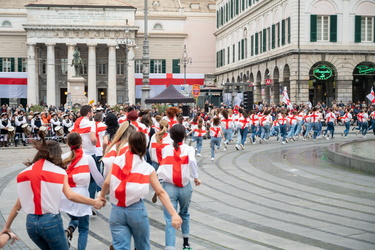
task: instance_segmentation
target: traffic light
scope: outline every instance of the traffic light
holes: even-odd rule
[[[253,95],[253,91],[248,91],[244,92],[243,97],[243,99],[244,97],[243,102],[245,110],[249,111],[249,110],[253,109],[254,99]]]

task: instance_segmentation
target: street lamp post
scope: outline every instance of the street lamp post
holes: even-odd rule
[[[186,85],[186,70],[187,64],[191,64],[192,62],[192,58],[190,57],[188,57],[186,49],[186,45],[184,45],[184,50],[181,58],[180,59],[180,66],[182,63],[184,70],[184,85]]]
[[[120,47],[125,49],[125,63],[124,67],[125,71],[125,102],[128,103],[129,103],[129,94],[128,77],[129,79],[128,60],[129,48],[132,47],[136,46],[135,41],[135,39],[131,38],[130,29],[128,24],[128,20],[126,18],[125,33],[124,39],[116,39],[116,43],[117,43],[116,49],[119,49]]]
[[[144,40],[143,47],[142,68],[143,77],[142,82],[142,95],[141,104],[143,109],[148,109],[148,105],[144,101],[150,97],[150,91],[151,89],[149,85],[150,79],[149,81],[149,77],[150,69],[149,71],[150,62],[149,51],[148,30],[148,0],[144,0]]]

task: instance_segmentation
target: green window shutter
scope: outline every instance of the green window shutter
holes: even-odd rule
[[[310,41],[312,42],[316,42],[317,40],[317,15],[311,15],[310,18]]]
[[[236,0],[236,15],[240,14],[239,13],[239,0]]]
[[[285,45],[285,20],[282,20],[281,25],[281,37],[282,35],[281,40],[282,45]]]
[[[374,15],[373,26],[374,29],[373,30],[373,39],[375,43],[375,17]]]
[[[216,68],[218,68],[218,52],[216,52]]]
[[[3,72],[3,58],[0,58],[0,72]]]
[[[337,42],[337,15],[331,15],[330,18],[330,42]]]
[[[254,54],[254,40],[253,42],[254,38],[254,35],[251,36],[251,42],[250,40],[251,44],[251,50],[250,53],[251,51],[251,56],[255,55]]]
[[[180,66],[179,64],[180,60],[178,59],[173,59],[172,62],[172,73],[181,73],[180,70]]]
[[[217,10],[216,17],[216,25],[218,29],[219,27],[219,13]]]
[[[263,47],[262,51],[265,52],[267,51],[266,46],[267,48],[267,40],[266,29],[263,29]]]
[[[242,39],[241,42],[241,59],[244,59],[244,54],[245,50],[244,47],[245,43],[244,45],[244,39]]]
[[[259,54],[258,53],[258,33],[255,33],[255,55]]]
[[[361,42],[361,16],[355,16],[355,42],[357,43]]]
[[[288,20],[288,42],[290,45],[291,41],[291,20],[289,16],[287,20]]]
[[[272,28],[271,33],[272,31],[272,37],[271,44],[273,50],[275,47],[275,24],[273,24],[271,30]]]
[[[231,0],[231,8],[230,6],[231,12],[231,20],[233,18],[234,14],[234,2],[235,1]]]
[[[279,21],[277,28],[277,31],[276,31],[278,35],[277,40],[277,47],[280,47],[280,25],[281,25]]]
[[[227,47],[227,64],[230,64],[230,47]]]
[[[162,73],[166,73],[166,61],[164,58],[162,61]]]
[[[249,5],[251,8],[252,4],[252,0],[249,0]]]
[[[154,61],[152,58],[150,61],[150,73],[155,73],[154,68]]]
[[[246,10],[245,9],[245,0],[242,0],[242,11]]]
[[[11,60],[11,71],[9,72],[15,72],[15,58],[10,58]]]
[[[18,58],[17,63],[18,61],[18,66],[17,64],[18,68],[18,71],[16,72],[22,72],[22,58]]]
[[[241,45],[239,40],[238,45],[238,60],[242,59],[241,58]]]

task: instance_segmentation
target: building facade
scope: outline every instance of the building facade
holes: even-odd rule
[[[67,103],[71,91],[68,80],[75,75],[74,67],[71,66],[75,48],[79,51],[83,63],[79,74],[86,79],[85,94],[89,100],[114,105],[118,103],[135,103],[141,98],[142,58],[142,48],[144,37],[144,1],[131,0],[127,1],[103,0],[76,1],[70,0],[47,0],[41,1],[17,0],[4,4],[0,10],[0,72],[27,72],[27,96],[22,100],[30,104],[43,103],[49,105],[58,105]],[[215,47],[210,45],[215,44],[215,0],[195,2],[174,0],[156,1],[148,0],[148,19],[151,97],[157,94],[170,84],[182,85],[186,83],[188,91],[193,84],[204,85],[205,75],[215,73]],[[180,61],[184,51],[184,45],[193,63],[184,66]]]
[[[309,100],[314,104],[325,102],[329,104],[334,100],[346,102],[351,101],[364,101],[375,82],[375,2],[367,0],[283,0],[276,1],[266,0],[219,0],[217,4],[216,61],[216,76],[217,84],[224,87],[227,102],[230,104],[235,96],[249,94],[254,102],[277,103],[282,100],[282,90],[287,87],[290,100],[295,103],[303,103]]]

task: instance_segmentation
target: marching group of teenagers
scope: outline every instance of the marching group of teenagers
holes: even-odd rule
[[[89,229],[89,217],[96,214],[96,210],[106,205],[108,197],[111,208],[109,223],[112,237],[111,249],[130,249],[133,237],[135,249],[150,249],[150,227],[144,200],[151,187],[154,192],[152,202],[162,201],[165,221],[165,249],[175,249],[176,237],[176,229],[181,229],[183,240],[182,250],[192,249],[189,242],[189,207],[192,195],[192,183],[198,186],[202,183],[198,177],[198,167],[196,157],[202,157],[202,147],[204,139],[210,140],[210,157],[213,162],[217,151],[221,146],[225,152],[231,143],[236,150],[245,150],[245,144],[267,143],[272,138],[282,144],[299,140],[316,140],[320,138],[331,139],[335,138],[335,127],[338,123],[346,128],[340,135],[346,138],[352,129],[365,138],[368,131],[372,129],[375,135],[375,112],[372,107],[362,109],[354,115],[352,107],[348,106],[343,109],[300,106],[293,109],[282,107],[248,111],[239,107],[213,109],[209,114],[201,110],[194,110],[192,118],[182,116],[181,111],[178,107],[168,107],[164,113],[138,110],[130,106],[120,114],[112,113],[100,108],[94,109],[89,105],[83,105],[76,118],[71,115],[52,114],[48,122],[52,140],[46,140],[45,123],[40,113],[34,113],[30,125],[33,136],[32,144],[38,150],[34,159],[24,163],[27,167],[16,178],[19,197],[8,217],[0,238],[18,239],[10,230],[11,225],[20,209],[27,214],[26,227],[29,236],[40,249],[68,249],[74,232],[78,230],[78,249],[86,249]],[[1,124],[1,140],[3,145],[8,142],[8,129],[11,125],[7,113],[3,113]],[[63,154],[57,137],[61,137],[71,150]],[[69,224],[64,227],[60,212],[65,212],[70,218]],[[16,118],[16,131],[24,116],[23,112],[19,112]],[[22,126],[18,139],[29,130]]]

